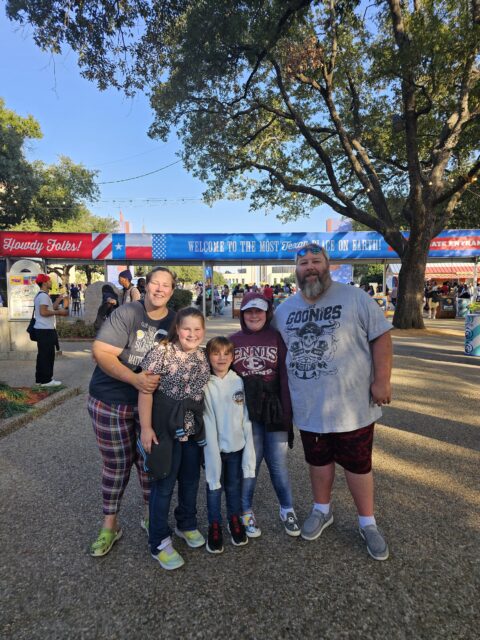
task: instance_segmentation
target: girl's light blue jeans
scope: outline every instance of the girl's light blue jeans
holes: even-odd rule
[[[242,512],[252,511],[253,498],[260,465],[264,458],[269,470],[271,481],[280,505],[284,509],[293,508],[293,500],[287,465],[288,433],[283,431],[268,432],[263,424],[252,422],[254,446],[256,455],[256,467],[255,478],[244,478],[242,488]]]

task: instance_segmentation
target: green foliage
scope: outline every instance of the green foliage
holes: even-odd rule
[[[172,310],[177,311],[182,308],[186,307],[191,306],[192,302],[193,295],[192,291],[184,289],[175,289],[171,298],[168,303],[168,307]]]
[[[213,282],[214,286],[222,286],[227,283],[226,282],[225,278],[223,274],[223,273],[214,270],[213,273]]]
[[[448,222],[447,227],[451,229],[480,229],[480,188],[477,180],[467,189],[461,201],[455,210],[452,217]]]
[[[85,274],[85,277],[82,276],[78,281],[83,283],[84,282],[88,285],[94,281],[100,279],[104,280],[105,272],[104,266],[97,264],[91,265],[86,264],[82,265],[76,265],[76,269],[77,273]],[[94,278],[94,274],[98,274],[99,278]]]
[[[186,284],[191,284],[203,281],[203,271],[201,267],[188,265],[186,266],[169,266],[168,268],[175,272],[177,277],[177,281]],[[225,284],[225,279],[222,273],[214,270],[213,275],[214,285],[221,285]]]
[[[79,338],[88,338],[94,340],[96,332],[93,324],[87,324],[82,320],[76,320],[74,323],[60,320],[57,324],[57,331],[60,339]]]
[[[6,108],[4,101],[0,98],[0,229],[10,229],[16,226],[20,228],[51,230],[70,220],[82,219],[86,211],[83,202],[96,199],[99,191],[94,181],[96,173],[91,171],[67,158],[62,156],[57,164],[47,165],[40,161],[28,162],[25,157],[24,148],[28,139],[42,137],[39,125],[31,116],[23,118]],[[71,226],[78,232],[79,226]]]
[[[193,283],[202,280],[202,268],[194,266],[183,266],[168,266],[168,268],[174,272],[177,278],[177,282],[186,283]]]
[[[40,139],[42,135],[38,122],[31,116],[24,118],[6,108],[4,100],[0,98],[0,229],[5,228],[14,220],[22,219],[23,211],[28,207],[31,200],[38,188],[38,177],[32,165],[26,160],[24,152],[24,145],[27,139]]]
[[[19,389],[12,388],[11,386],[3,382],[0,382],[0,392],[1,396],[8,400],[15,400],[24,399],[26,395],[25,392]]]
[[[70,220],[53,220],[50,225],[50,228],[47,229],[36,220],[26,220],[10,228],[15,231],[42,231],[63,232],[102,233],[114,233],[117,229],[118,223],[113,217],[102,217],[91,214],[83,204],[80,204],[76,213]]]
[[[383,284],[383,265],[379,264],[368,264],[364,265],[354,265],[354,280],[359,281],[361,285],[367,284],[374,282],[379,284]]]
[[[19,413],[25,413],[34,406],[28,401],[31,394],[30,390],[15,388],[3,382],[0,382],[0,419],[3,419],[11,417]],[[50,395],[66,387],[62,384],[61,386],[50,388],[41,388],[42,394]],[[33,389],[38,390],[38,386]]]

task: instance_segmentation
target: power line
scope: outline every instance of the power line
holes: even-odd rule
[[[151,149],[146,151],[131,155],[120,158],[97,164],[95,168],[96,168],[123,161],[138,157],[160,151],[159,150],[158,147],[153,148],[155,149]]]
[[[173,162],[158,169],[147,173],[132,177],[124,179],[108,181],[100,182],[96,184],[100,185],[119,183],[135,180],[141,178],[151,175],[155,174],[177,164],[181,162],[181,160],[176,160],[178,161]]]

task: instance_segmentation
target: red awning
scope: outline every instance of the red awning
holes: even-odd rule
[[[425,279],[438,278],[443,278],[447,280],[454,278],[473,278],[475,265],[471,263],[429,263],[426,268],[425,275]],[[401,264],[389,264],[389,269],[392,274],[399,274]],[[477,268],[477,276],[480,277],[480,264]]]

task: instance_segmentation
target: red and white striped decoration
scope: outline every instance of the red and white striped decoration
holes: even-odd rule
[[[92,259],[107,259],[112,258],[112,234],[100,233],[92,233]]]

